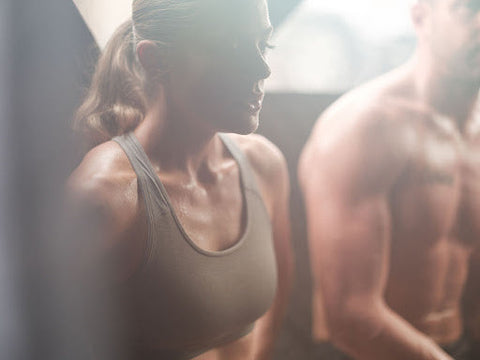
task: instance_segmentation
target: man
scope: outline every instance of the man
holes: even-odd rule
[[[480,0],[419,0],[412,7],[411,13],[418,38],[418,47],[412,59],[403,66],[345,95],[325,112],[315,127],[302,155],[299,168],[299,176],[305,197],[314,283],[313,318],[314,335],[318,339],[325,336],[325,329],[335,345],[354,358],[360,360],[432,360],[473,359],[464,330],[460,305],[470,261],[480,242],[480,127],[478,90],[480,85]]]

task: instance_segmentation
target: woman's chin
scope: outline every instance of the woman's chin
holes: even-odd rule
[[[252,133],[256,131],[259,125],[259,121],[258,114],[254,116],[248,116],[247,118],[239,119],[234,124],[233,122],[230,126],[226,126],[225,129],[221,130],[223,132],[234,133],[242,135],[247,135]]]

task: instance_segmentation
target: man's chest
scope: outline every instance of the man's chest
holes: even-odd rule
[[[392,208],[393,218],[397,231],[403,232],[410,238],[420,238],[425,241],[434,243],[443,240],[449,239],[469,244],[480,243],[480,141],[465,141],[455,133],[442,133],[431,131],[422,135],[409,165],[394,191],[392,197]]]

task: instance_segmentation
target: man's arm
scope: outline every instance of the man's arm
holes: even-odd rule
[[[480,343],[480,250],[477,246],[477,248],[471,257],[469,267],[469,274],[465,289],[464,298],[464,309],[465,323],[467,330],[476,343]]]
[[[306,202],[314,291],[321,292],[332,342],[357,360],[428,360],[453,360],[429,338],[417,330],[387,306],[383,296],[389,272],[391,218],[388,201],[389,191],[405,166],[408,159],[402,131],[390,130],[391,124],[371,116],[359,118],[343,129],[338,124],[338,119],[333,119],[334,129],[331,133],[328,124],[317,129],[322,135],[313,138],[301,161],[300,175]]]

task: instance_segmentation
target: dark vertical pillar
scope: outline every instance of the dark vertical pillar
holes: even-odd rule
[[[10,359],[19,359],[25,357],[24,351],[25,347],[23,329],[22,313],[19,303],[20,296],[19,294],[20,274],[15,248],[14,224],[15,214],[11,210],[11,186],[14,178],[12,170],[11,131],[13,117],[12,96],[11,90],[12,86],[13,57],[10,51],[13,43],[12,18],[12,7],[13,1],[5,0],[0,2],[0,312],[1,316],[0,327],[0,342],[1,356]]]
[[[318,117],[325,109],[329,105],[338,98],[338,94],[296,94],[276,93],[266,95],[263,108],[260,117],[260,126],[258,131],[276,144],[283,153],[286,159],[290,175],[291,191],[290,205],[292,229],[292,244],[295,256],[296,276],[288,310],[280,338],[277,342],[274,357],[277,360],[304,359],[323,359],[336,360],[340,356],[329,346],[325,344],[319,345],[314,344],[311,334],[312,318],[311,308],[312,292],[309,251],[303,196],[296,176],[299,157],[303,148]]]
[[[9,86],[1,97],[7,104],[9,119],[0,133],[0,146],[11,162],[7,172],[12,180],[9,185],[8,224],[11,228],[14,253],[10,267],[17,276],[15,305],[19,310],[23,331],[20,335],[24,342],[23,353],[7,359],[88,359],[86,342],[77,332],[82,314],[75,312],[72,301],[82,301],[72,297],[76,284],[69,283],[64,275],[68,272],[66,257],[69,251],[61,236],[63,226],[61,208],[64,182],[76,162],[69,122],[82,94],[81,85],[87,73],[85,58],[94,50],[92,38],[72,2],[68,0],[23,0],[11,2],[9,30],[7,34],[10,38],[8,48],[0,54],[9,54]],[[7,13],[0,11],[1,16]]]

